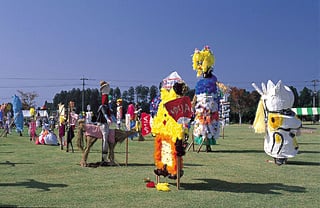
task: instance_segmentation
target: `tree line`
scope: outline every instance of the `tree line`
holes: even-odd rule
[[[227,95],[227,101],[230,102],[230,123],[252,123],[254,119],[257,106],[261,95],[254,91],[250,92],[244,89],[235,87],[231,87]],[[88,88],[83,91],[78,88],[73,88],[72,90],[66,91],[62,91],[54,96],[53,103],[46,102],[45,105],[49,112],[57,110],[58,103],[63,103],[68,108],[67,104],[71,101],[75,101],[76,113],[80,114],[82,110],[86,111],[88,105],[90,105],[92,113],[96,113],[101,103],[101,94],[97,88]],[[159,93],[159,88],[153,85],[150,87],[140,85],[135,87],[131,87],[127,90],[121,92],[120,88],[111,88],[109,96],[110,105],[113,113],[115,114],[117,105],[116,104],[117,99],[121,98],[123,100],[122,107],[125,115],[128,105],[131,103],[138,103],[143,112],[150,113],[150,104],[153,98],[155,98]],[[313,107],[313,91],[305,87],[298,93],[297,89],[291,86],[290,87],[294,94],[295,100],[293,107]],[[24,109],[30,109],[30,107],[34,107],[34,99],[38,96],[34,93],[26,93],[19,90]],[[190,89],[187,93],[191,100],[195,93],[195,89]],[[319,90],[316,93],[316,106],[319,106]],[[307,117],[306,119],[312,119]]]

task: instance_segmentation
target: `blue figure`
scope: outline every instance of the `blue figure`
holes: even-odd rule
[[[16,131],[22,136],[23,126],[23,119],[22,104],[20,98],[18,96],[14,95],[13,98],[13,103],[12,101],[13,106],[14,118],[14,122],[16,127]]]

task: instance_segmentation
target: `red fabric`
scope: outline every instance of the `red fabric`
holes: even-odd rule
[[[152,181],[151,181],[147,183],[146,186],[148,188],[155,188],[155,183]]]
[[[135,115],[134,114],[135,108],[133,104],[130,104],[128,107],[127,114],[130,114],[130,119],[133,120],[135,119]]]
[[[104,105],[104,104],[107,105],[108,103],[108,94],[102,94],[102,100],[101,104]]]
[[[141,113],[141,132],[142,136],[144,136],[150,133],[151,131],[150,120],[150,116],[151,118],[150,114],[144,113],[145,112]]]
[[[99,126],[92,124],[86,124],[85,127],[85,135],[88,136],[88,135],[93,137],[101,139],[102,138],[102,134]]]
[[[65,125],[63,124],[61,124],[59,128],[59,136],[61,139],[64,135],[65,137]]]
[[[182,97],[165,103],[165,106],[170,116],[172,116],[175,120],[176,121],[183,117],[190,118],[192,117],[192,111],[190,98],[186,96],[184,96]]]
[[[218,121],[219,119],[219,112],[217,111],[213,113],[212,116],[213,120],[214,120]]]
[[[94,137],[100,139],[104,138],[103,137],[102,133],[99,126],[98,125],[90,124],[86,124],[85,127],[85,136],[89,136]],[[114,145],[115,141],[115,129],[109,129],[108,140],[108,142],[113,143]]]
[[[30,135],[33,139],[36,135],[36,122],[35,121],[31,121],[30,124]]]

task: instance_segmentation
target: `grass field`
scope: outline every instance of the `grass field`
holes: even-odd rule
[[[124,167],[125,157],[125,143],[116,146],[115,159],[123,165],[121,166],[90,168],[81,168],[79,164],[82,155],[77,149],[74,153],[62,151],[56,146],[34,145],[27,136],[19,137],[16,133],[0,138],[0,207],[142,207],[251,207],[291,207],[320,207],[320,142],[319,125],[311,125],[306,127],[316,128],[311,131],[307,131],[298,138],[300,146],[300,153],[294,158],[290,159],[286,165],[279,166],[266,162],[270,157],[263,152],[263,135],[255,134],[249,125],[230,125],[225,128],[224,137],[219,139],[217,145],[212,146],[213,152],[207,153],[203,150],[199,153],[189,150],[184,157],[184,175],[181,179],[181,190],[176,190],[176,181],[161,177],[161,182],[169,182],[171,192],[160,192],[153,188],[147,188],[144,179],[148,177],[154,181],[153,137],[146,137],[146,141],[140,142],[136,138],[129,142],[129,165]],[[100,140],[95,144],[87,162],[98,162],[101,157],[101,144]]]

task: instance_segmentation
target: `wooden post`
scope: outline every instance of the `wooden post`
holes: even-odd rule
[[[192,136],[191,135],[192,140],[190,144],[188,145],[187,150],[188,152],[190,149],[192,145],[193,153],[195,150],[194,140],[194,136],[193,132],[191,132]]]
[[[181,189],[180,188],[180,180],[181,166],[181,156],[177,156],[177,182],[176,180],[177,184],[177,190]]]
[[[222,128],[223,138],[224,140],[224,131],[225,127],[224,126]]]
[[[126,139],[126,145],[125,156],[126,154],[125,164],[127,167],[128,163],[128,136]]]

